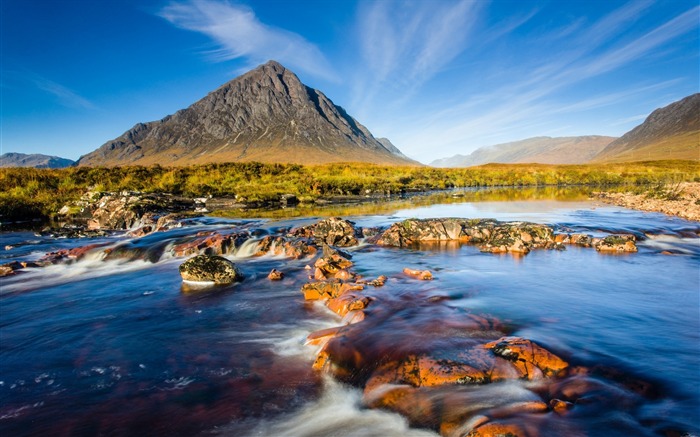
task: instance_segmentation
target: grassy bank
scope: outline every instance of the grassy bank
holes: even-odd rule
[[[397,167],[362,164],[333,164],[314,166],[304,166],[292,164],[233,163],[200,165],[185,167],[140,167],[44,169],[11,168],[0,171],[0,213],[3,221],[53,216],[65,203],[77,200],[84,191],[123,191],[162,192],[193,197],[208,196],[237,196],[241,202],[259,202],[274,201],[282,194],[294,194],[306,201],[329,196],[431,190],[459,187],[499,186],[638,185],[663,183],[667,181],[700,181],[700,164],[696,161],[653,161],[632,163],[593,165],[546,165],[524,164],[513,165],[495,164],[463,169],[440,169],[424,167]]]

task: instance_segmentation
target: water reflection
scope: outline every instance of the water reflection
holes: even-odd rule
[[[582,201],[589,198],[592,187],[530,187],[524,188],[508,187],[506,188],[469,188],[438,192],[409,194],[397,197],[381,198],[347,199],[325,205],[313,204],[300,204],[296,206],[279,209],[235,209],[214,211],[212,215],[221,217],[240,218],[262,218],[283,219],[301,217],[316,217],[378,215],[391,215],[401,210],[408,210],[435,205],[441,205],[488,202],[514,202],[523,201],[527,203],[538,200],[553,200],[565,202]],[[503,208],[510,208],[504,204]]]

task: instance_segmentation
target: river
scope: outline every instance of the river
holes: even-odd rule
[[[205,435],[236,436],[435,436],[436,430],[413,426],[400,414],[363,407],[361,390],[312,371],[316,347],[304,345],[308,333],[337,325],[340,319],[321,304],[304,302],[300,288],[307,280],[309,259],[294,260],[277,255],[252,256],[255,239],[318,220],[310,217],[283,220],[210,218],[193,219],[188,226],[135,239],[129,244],[141,249],[142,259],[103,260],[98,254],[73,263],[26,269],[19,274],[0,279],[0,434],[4,436],[182,436]],[[589,248],[570,246],[564,251],[536,250],[524,256],[486,254],[467,244],[429,245],[403,250],[364,244],[349,248],[357,272],[367,277],[389,276],[386,286],[371,291],[379,299],[411,299],[415,296],[441,296],[429,311],[413,310],[403,322],[420,326],[450,310],[492,315],[506,325],[512,335],[528,338],[580,366],[605,366],[653,386],[652,394],[627,405],[613,403],[600,410],[571,414],[562,428],[551,428],[545,435],[606,435],[699,435],[700,427],[700,224],[662,215],[599,205],[587,200],[479,201],[459,200],[348,218],[363,227],[384,227],[406,218],[466,217],[544,223],[566,232],[581,232],[597,236],[622,232],[640,236],[637,253],[607,256]],[[193,291],[183,284],[177,269],[184,259],[169,255],[169,247],[201,231],[233,228],[249,232],[252,238],[227,257],[236,262],[247,277],[242,283]],[[1,262],[34,260],[51,251],[85,245],[87,240],[40,238],[29,232],[5,232],[0,235]],[[479,399],[496,398],[528,388],[519,381],[470,388]],[[417,281],[401,273],[404,267],[431,270],[436,276],[434,281]],[[265,276],[274,267],[287,273],[284,281],[272,282]],[[373,334],[410,343],[410,328],[403,338],[400,332]],[[122,245],[127,237],[115,236],[87,241]]]

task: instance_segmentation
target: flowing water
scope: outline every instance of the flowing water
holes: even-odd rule
[[[80,436],[103,435],[185,436],[200,435],[245,436],[431,436],[436,431],[412,427],[398,414],[363,407],[361,390],[317,374],[310,368],[317,348],[303,344],[309,332],[338,325],[340,319],[321,304],[304,302],[299,289],[307,280],[309,259],[294,260],[278,256],[252,257],[256,239],[295,226],[316,222],[311,218],[277,221],[203,218],[181,228],[130,240],[122,236],[88,241],[119,245],[127,242],[133,257],[104,261],[101,250],[73,263],[26,269],[20,274],[0,279],[0,436]],[[562,231],[602,235],[615,232],[631,232],[641,238],[638,254],[603,255],[590,248],[569,247],[564,251],[536,250],[523,257],[482,253],[474,246],[456,244],[426,245],[412,249],[387,248],[366,244],[350,249],[357,272],[368,277],[389,276],[386,286],[372,291],[377,298],[410,300],[414,296],[442,296],[431,310],[406,312],[401,322],[423,326],[447,311],[465,310],[497,317],[516,335],[531,339],[578,365],[604,365],[654,386],[654,394],[628,407],[618,406],[568,419],[582,435],[663,435],[671,430],[698,436],[700,429],[700,224],[658,214],[637,212],[583,201],[542,200],[511,202],[455,202],[350,218],[362,227],[385,226],[408,217],[485,217],[550,224]],[[169,255],[170,247],[202,230],[233,228],[249,232],[251,239],[229,256],[247,276],[243,283],[194,291],[182,282],[177,269],[183,260]],[[88,244],[83,240],[47,239],[25,232],[0,234],[0,247],[14,246],[1,253],[1,262],[35,260],[47,252]],[[521,394],[525,383],[513,382],[471,387],[468,395],[482,403]],[[433,270],[435,281],[416,281],[401,274],[403,267]],[[387,341],[412,342],[411,333],[395,327],[394,332],[374,333]],[[274,267],[287,273],[283,282],[271,282],[265,276]],[[567,431],[551,431],[546,435],[569,435]]]

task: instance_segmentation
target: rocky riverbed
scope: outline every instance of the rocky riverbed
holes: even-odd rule
[[[659,189],[658,193],[650,192],[641,194],[630,192],[598,192],[594,193],[594,198],[606,203],[633,209],[652,212],[658,212],[683,218],[689,220],[700,221],[700,182],[684,182],[677,185]]]
[[[52,428],[54,435],[74,435],[86,431],[191,436],[204,431],[227,435],[277,435],[291,437],[333,435],[552,436],[591,435],[677,436],[697,432],[692,414],[699,401],[687,388],[698,382],[692,371],[695,362],[696,300],[697,239],[700,227],[680,220],[646,222],[615,209],[579,209],[535,223],[503,214],[500,219],[450,217],[447,213],[433,218],[377,217],[348,220],[339,217],[272,222],[173,217],[165,227],[156,217],[147,232],[137,220],[129,233],[84,239],[23,240],[8,236],[2,273],[3,313],[11,315],[3,329],[8,336],[2,363],[0,429],[15,435],[30,435]],[[327,388],[339,383],[352,400],[324,414]],[[416,217],[430,217],[433,208],[416,212]],[[397,415],[410,427],[388,419]],[[349,408],[354,419],[342,419]],[[55,243],[61,247],[39,253]],[[83,414],[77,404],[90,406]]]

